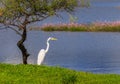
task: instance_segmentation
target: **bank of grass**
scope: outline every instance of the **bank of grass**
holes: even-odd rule
[[[85,72],[79,72],[72,70],[67,69],[58,67],[43,66],[31,65],[21,65],[23,64],[18,65],[2,64],[0,64],[0,84],[120,84],[120,75],[114,74],[96,74]]]
[[[87,27],[69,27],[71,28],[65,27],[60,27],[62,28],[58,27],[60,28],[54,27],[47,27],[40,29],[47,32],[51,31],[49,32],[54,31],[64,31],[77,32],[120,32],[120,26],[114,27],[107,26],[101,27],[97,27],[89,26],[91,27],[85,26]]]
[[[97,22],[89,24],[82,24],[74,23],[70,23],[64,24],[66,23],[54,24],[45,24],[38,28],[35,28],[35,30],[39,30],[39,29],[43,31],[64,31],[79,32],[120,32],[120,21],[115,21],[117,22]]]

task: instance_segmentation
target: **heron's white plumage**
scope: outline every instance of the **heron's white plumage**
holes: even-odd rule
[[[41,49],[39,53],[38,54],[37,64],[40,65],[41,65],[44,59],[45,55],[46,54],[44,49]]]
[[[47,39],[47,47],[45,51],[45,49],[41,49],[39,53],[38,54],[37,64],[40,65],[41,65],[44,60],[45,56],[49,49],[49,41],[52,40],[58,40],[56,38],[50,37]]]

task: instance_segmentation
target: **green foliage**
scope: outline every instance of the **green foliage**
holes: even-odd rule
[[[25,84],[119,84],[120,79],[120,75],[112,74],[94,74],[86,72],[79,72],[72,70],[67,69],[58,67],[41,66],[35,65],[21,65],[23,64],[17,65],[1,64],[0,65],[0,84],[22,84],[20,83]]]
[[[37,28],[34,30],[39,30],[40,29],[44,31],[65,31],[78,32],[83,32],[81,31],[88,32],[120,32],[120,25],[115,25],[113,26],[109,25],[101,26],[91,25],[93,24],[87,25],[79,25],[74,23],[73,25],[72,23],[72,26],[69,24],[62,25],[64,24],[54,25],[55,24],[51,25],[44,26],[41,28]]]
[[[3,6],[0,8],[4,8],[4,11],[2,11],[2,16],[0,16],[0,22],[3,23],[7,23],[5,24],[19,27],[24,25],[22,24],[28,24],[34,22],[43,20],[52,15],[59,15],[58,12],[59,11],[63,11],[72,12],[75,8],[76,7],[79,5],[77,0],[68,0],[70,1],[66,0],[0,0],[0,4]]]
[[[53,27],[44,27],[46,28],[42,28],[41,30],[46,31],[69,31],[73,32],[82,31],[87,31],[87,28],[81,27],[69,27],[71,28],[67,27],[61,27],[57,28]],[[38,30],[37,28],[36,30]]]

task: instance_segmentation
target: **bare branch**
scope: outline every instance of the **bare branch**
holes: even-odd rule
[[[22,35],[19,31],[12,27],[8,26],[8,28],[12,29],[14,31],[19,35],[22,36]]]
[[[51,16],[50,15],[42,16],[43,17],[36,15],[38,16],[34,16],[37,17],[33,20],[32,18],[32,20],[28,20],[29,25],[31,23],[32,23],[40,21],[42,21],[47,18]]]
[[[0,26],[0,30],[4,30],[4,29],[10,29],[16,32],[18,35],[22,36],[22,34],[18,30],[9,25],[6,26],[4,23],[2,26]],[[2,27],[2,28],[1,28]]]
[[[7,28],[5,28],[0,28],[0,30],[3,30]]]

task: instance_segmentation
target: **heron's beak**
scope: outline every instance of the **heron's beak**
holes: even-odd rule
[[[50,40],[57,40],[57,38],[53,38]]]

